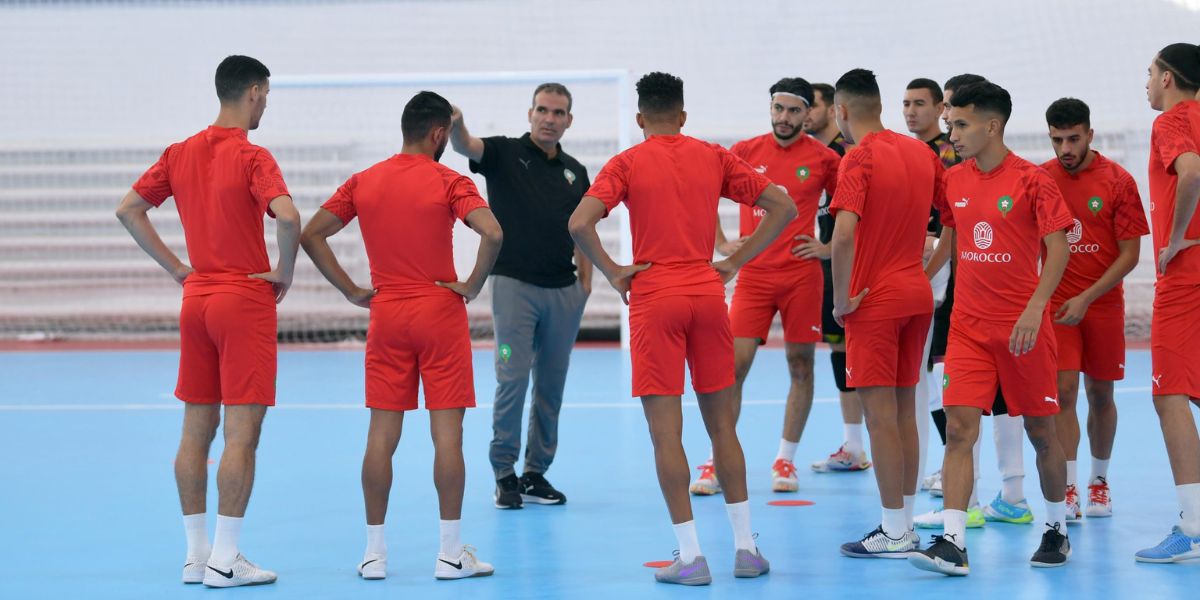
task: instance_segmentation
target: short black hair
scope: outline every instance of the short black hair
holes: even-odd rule
[[[875,74],[870,70],[858,68],[849,71],[837,80],[835,87],[835,94],[848,94],[855,97],[874,99],[880,98],[880,93]]]
[[[965,85],[954,91],[950,101],[951,106],[962,108],[974,106],[977,111],[987,111],[999,114],[1002,118],[1002,123],[1007,123],[1012,111],[1012,104],[1011,97],[1008,91],[996,84],[986,81],[982,81]]]
[[[546,92],[552,93],[564,96],[568,99],[568,103],[567,112],[569,113],[572,107],[573,101],[570,91],[562,83],[549,82],[538,85],[533,94],[533,99],[536,103],[536,97],[539,93]]]
[[[955,95],[961,87],[968,85],[988,81],[984,77],[976,74],[968,73],[952,76],[946,82],[943,89]]]
[[[1058,129],[1067,129],[1082,124],[1085,129],[1090,129],[1090,110],[1087,104],[1077,98],[1065,97],[1053,102],[1046,111],[1046,118],[1048,126]]]
[[[256,84],[262,83],[270,77],[270,72],[266,66],[258,60],[251,57],[239,55],[231,55],[222,60],[216,69],[215,78],[215,84],[217,96],[222,103],[235,101],[241,98],[247,89]]]
[[[645,115],[660,115],[682,110],[684,105],[683,82],[679,77],[663,72],[651,72],[642,77],[636,84],[636,88],[638,95],[638,110]]]
[[[819,93],[826,104],[832,104],[834,93],[835,95],[835,90],[833,86],[826,83],[813,83],[812,86],[814,93]]]
[[[929,91],[932,98],[935,103],[943,102],[944,98],[942,88],[934,80],[927,78],[918,78],[913,80],[907,85],[906,90],[913,90],[924,89]]]
[[[1174,43],[1163,48],[1156,57],[1156,62],[1160,69],[1171,72],[1176,80],[1176,86],[1182,90],[1194,92],[1200,89],[1200,46],[1188,43]]]
[[[443,97],[433,92],[427,91],[421,91],[411,98],[404,108],[401,120],[401,126],[404,142],[409,143],[415,143],[425,138],[433,128],[440,126],[450,127],[451,121],[452,109],[449,102]]]
[[[790,77],[781,79],[770,87],[769,91],[772,96],[777,93],[781,92],[798,96],[804,100],[808,106],[812,107],[814,100],[813,86],[807,80],[797,77],[792,78]]]

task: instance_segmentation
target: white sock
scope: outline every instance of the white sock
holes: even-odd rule
[[[1091,465],[1092,467],[1091,476],[1088,483],[1093,482],[1099,477],[1107,480],[1108,474],[1108,470],[1110,459],[1100,459],[1092,457]]]
[[[440,553],[450,557],[456,557],[462,554],[463,547],[460,536],[460,520],[439,520],[440,540]]]
[[[1023,489],[1023,483],[1024,475],[1006,478],[1002,482],[1001,497],[1006,502],[1013,504],[1017,504],[1026,498]]]
[[[679,547],[679,560],[685,564],[689,564],[695,561],[696,558],[701,555],[701,552],[694,521],[687,522],[673,525],[674,532],[677,539],[677,543]]]
[[[1066,460],[1067,482],[1067,486],[1077,486],[1077,460]]]
[[[195,557],[206,559],[211,553],[211,546],[208,537],[206,527],[206,513],[199,513],[191,515],[184,515],[183,519],[187,544],[187,555],[190,557]]]
[[[856,456],[864,451],[863,437],[862,432],[862,423],[846,423],[844,426],[844,442],[843,446],[846,452]]]
[[[966,550],[965,538],[965,534],[967,515],[966,511],[951,509],[943,510],[945,538],[952,542],[962,550]]]
[[[225,568],[232,565],[238,554],[238,546],[243,518],[228,517],[218,514],[213,542],[212,552],[208,563],[220,568]]]
[[[903,508],[897,509],[891,509],[884,507],[882,510],[882,527],[885,535],[892,539],[901,539],[907,531],[905,510]]]
[[[710,452],[708,453],[708,457],[706,461],[706,463],[710,464],[713,463],[713,456],[714,454],[712,449],[710,445]]]
[[[779,448],[776,459],[786,459],[787,461],[794,462],[794,459],[798,445],[798,442],[791,442],[781,437]]]
[[[1200,537],[1200,483],[1195,483],[1176,486],[1177,495],[1181,512],[1180,527],[1184,534],[1193,537]]]
[[[904,512],[905,516],[906,530],[911,531],[914,529],[914,511],[916,495],[904,495]]]
[[[1047,529],[1052,529],[1055,525],[1059,525],[1061,530],[1065,535],[1066,511],[1066,505],[1065,500],[1060,502],[1055,502],[1045,501],[1047,516],[1045,524]]]
[[[367,542],[365,554],[386,555],[387,549],[385,539],[385,525],[381,523],[377,525],[367,525]]]
[[[750,507],[748,500],[743,502],[726,504],[727,513],[733,530],[735,550],[742,550],[755,551],[756,547],[751,528]]]

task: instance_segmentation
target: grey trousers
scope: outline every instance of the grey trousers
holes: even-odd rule
[[[498,480],[514,473],[520,447],[523,410],[532,369],[533,387],[523,472],[544,473],[551,466],[557,447],[558,422],[571,351],[578,332],[586,298],[580,283],[561,288],[543,288],[509,277],[493,275],[490,282],[491,287],[496,349],[495,366],[497,381],[493,417],[494,436],[490,446],[490,460]]]

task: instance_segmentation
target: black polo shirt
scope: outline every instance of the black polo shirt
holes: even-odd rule
[[[559,288],[571,285],[576,281],[573,259],[575,246],[568,230],[568,220],[590,185],[585,167],[558,147],[556,157],[550,158],[531,140],[530,133],[518,138],[499,136],[483,138],[484,149],[480,162],[470,161],[469,167],[472,172],[485,175],[488,203],[504,232],[504,242],[492,272],[545,288]]]

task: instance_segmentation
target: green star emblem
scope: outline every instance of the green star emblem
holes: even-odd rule
[[[805,166],[801,166],[796,171],[796,175],[802,182],[808,179],[811,173],[809,168]]]
[[[1092,212],[1094,216],[1098,216],[1098,214],[1103,207],[1104,203],[1100,197],[1096,196],[1089,199],[1088,204],[1088,209]]]
[[[999,198],[997,205],[998,208],[1002,214],[1005,218],[1007,214],[1013,207],[1013,200],[1011,196],[1006,195]]]

